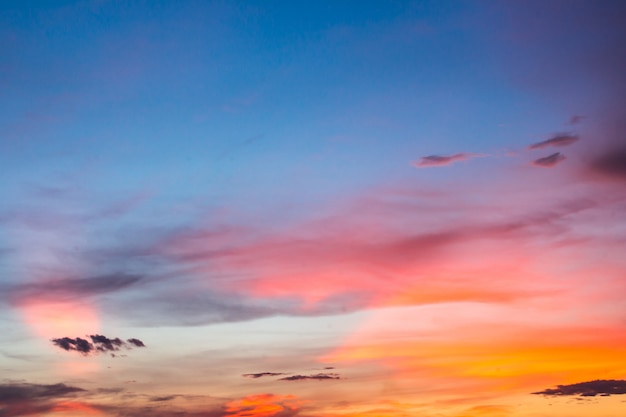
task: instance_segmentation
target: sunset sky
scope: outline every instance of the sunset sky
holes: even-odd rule
[[[0,417],[38,416],[173,417],[624,417],[626,408],[626,355],[626,2],[620,0],[438,1],[296,1],[0,0]]]

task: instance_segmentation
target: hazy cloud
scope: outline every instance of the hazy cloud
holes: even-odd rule
[[[118,338],[111,339],[105,336],[96,334],[88,336],[91,340],[91,342],[80,337],[74,338],[65,337],[53,339],[51,341],[54,345],[66,351],[76,351],[84,355],[101,352],[105,353],[110,352],[117,352],[123,347],[126,349],[132,349],[132,346],[137,347],[145,347],[145,344],[141,340],[133,338],[129,339],[125,342]]]
[[[626,180],[626,147],[621,147],[623,148],[612,149],[601,154],[591,161],[590,167],[593,172],[604,176],[608,178],[611,178],[619,180]]]
[[[561,147],[570,145],[574,143],[579,140],[579,136],[566,133],[560,133],[555,135],[551,138],[540,142],[535,143],[529,146],[529,149],[539,149],[549,147]]]
[[[466,160],[477,157],[480,155],[469,153],[458,153],[451,155],[433,155],[422,157],[417,161],[412,164],[419,168],[430,167],[443,166],[451,164],[455,162],[460,161]]]
[[[540,158],[533,161],[533,165],[541,167],[553,167],[567,158],[559,152]]]
[[[603,396],[626,394],[626,380],[594,380],[592,381],[584,382],[567,385],[557,385],[557,388],[549,389],[532,393],[536,395],[557,396],[571,396],[576,395],[585,397],[598,395]]]
[[[572,115],[568,122],[570,125],[574,125],[580,123],[585,117],[586,116],[578,115]]]

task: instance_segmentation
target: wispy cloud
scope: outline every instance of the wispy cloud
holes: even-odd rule
[[[307,375],[294,375],[278,379],[284,381],[290,381],[311,380],[316,380],[320,381],[325,380],[338,380],[342,378],[336,373],[317,373],[319,374]]]
[[[579,136],[566,133],[560,133],[555,135],[549,139],[539,142],[532,144],[528,148],[532,150],[536,149],[540,149],[548,147],[561,147],[571,145],[579,140]]]
[[[537,392],[531,393],[536,395],[555,396],[581,396],[585,397],[598,395],[603,396],[626,394],[626,380],[594,380],[585,382],[566,385],[557,385],[557,388],[547,389]]]
[[[547,156],[537,159],[533,161],[533,165],[540,167],[545,167],[549,168],[555,166],[567,158],[559,152]]]
[[[567,124],[574,125],[581,123],[585,116],[581,115],[574,115],[572,116],[571,116]]]
[[[455,162],[462,161],[474,158],[481,156],[482,155],[470,153],[457,153],[450,155],[431,155],[422,157],[417,161],[413,163],[414,166],[420,168],[433,167],[444,166],[449,165]]]
[[[252,373],[244,374],[241,376],[246,377],[253,378],[255,379],[268,376],[270,377],[277,376],[285,375],[285,373],[275,372],[262,372],[260,373]]]

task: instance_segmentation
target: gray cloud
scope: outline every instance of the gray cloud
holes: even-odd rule
[[[3,290],[3,295],[10,301],[22,300],[31,298],[64,299],[69,299],[93,296],[124,290],[136,284],[144,278],[139,275],[119,273],[110,274],[86,278],[71,278],[46,281],[26,284],[19,284],[11,286],[4,285]]]
[[[130,349],[133,347],[145,347],[145,344],[141,340],[133,338],[129,339],[125,342],[118,338],[111,339],[102,335],[97,334],[88,336],[91,340],[91,342],[85,339],[79,337],[73,338],[65,337],[52,339],[51,342],[56,346],[66,351],[76,351],[86,356],[92,353],[106,353],[117,352],[121,350],[121,348]]]
[[[0,385],[0,417],[16,417],[30,415],[36,415],[52,411],[55,407],[57,400],[72,397],[87,392],[80,388],[66,385],[61,383],[57,384],[46,385],[23,383],[6,383]]]
[[[599,395],[604,396],[617,395],[626,394],[626,380],[595,380],[567,385],[557,385],[557,388],[549,389],[532,393],[536,395],[555,396],[579,396],[586,397]]]

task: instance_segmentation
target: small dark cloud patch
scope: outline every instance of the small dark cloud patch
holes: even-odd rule
[[[571,125],[575,125],[580,123],[585,117],[586,116],[578,115],[572,115],[568,122]]]
[[[51,340],[53,344],[62,349],[68,351],[76,351],[86,355],[90,353],[94,350],[94,345],[85,339],[79,337],[75,338],[64,337]]]
[[[335,373],[320,373],[312,375],[294,375],[278,379],[281,380],[288,381],[311,380],[336,380],[341,379],[339,375]]]
[[[176,395],[170,395],[168,396],[160,396],[152,397],[151,396],[150,401],[155,402],[163,402],[170,401],[176,398],[178,396]]]
[[[422,157],[417,161],[412,164],[419,168],[432,167],[443,166],[451,164],[455,162],[460,161],[467,160],[479,156],[479,155],[468,153],[458,153],[450,155],[431,155]]]
[[[145,345],[141,340],[134,338],[130,338],[132,339],[128,339],[127,342],[135,346],[136,347],[145,347]]]
[[[533,161],[533,165],[540,167],[545,167],[549,168],[554,166],[566,159],[566,157],[559,152],[537,159]]]
[[[529,149],[540,149],[548,147],[561,147],[571,145],[579,140],[579,136],[566,133],[560,133],[555,135],[551,138],[540,142],[535,143],[529,146]]]
[[[590,167],[594,172],[610,178],[621,180],[626,180],[626,147],[619,149],[612,149],[598,156],[591,161]]]
[[[103,353],[120,351],[121,348],[130,349],[134,347],[145,347],[145,344],[141,340],[133,338],[129,339],[125,342],[119,338],[109,338],[102,335],[97,334],[88,336],[91,341],[78,337],[74,338],[65,337],[53,339],[51,341],[54,345],[66,351],[76,351],[86,356],[92,353]],[[112,358],[117,356],[111,353]]]
[[[278,376],[285,375],[285,373],[269,372],[263,372],[259,373],[253,373],[243,374],[242,376],[244,377],[255,378],[255,379],[268,376]]]
[[[605,396],[626,394],[626,380],[594,380],[592,381],[584,382],[567,385],[557,385],[557,388],[549,389],[532,393],[536,395],[553,396],[577,396],[584,397]]]
[[[98,351],[103,352],[114,351],[118,351],[124,342],[118,338],[110,339],[105,336],[101,335],[91,335],[90,337],[92,341],[94,346]]]

